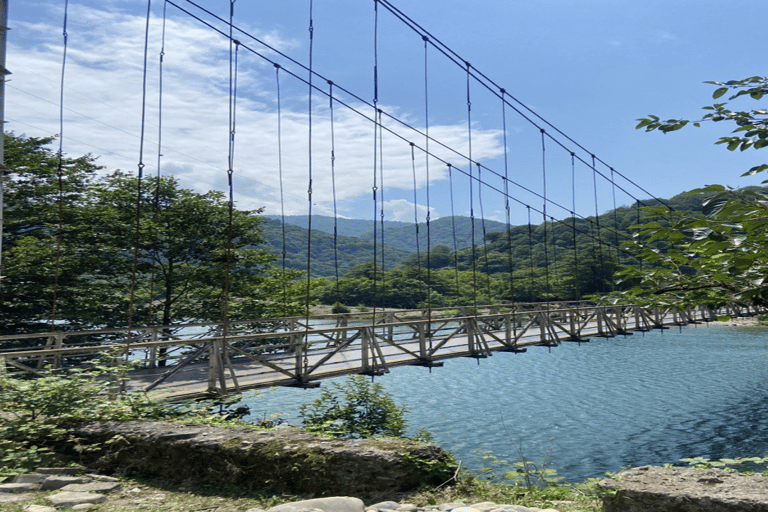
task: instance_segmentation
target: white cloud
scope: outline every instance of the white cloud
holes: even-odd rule
[[[145,17],[116,9],[110,11],[70,3],[65,97],[64,150],[72,156],[90,152],[102,156],[100,163],[110,169],[136,170],[139,166]],[[167,19],[163,70],[161,171],[178,177],[183,186],[202,191],[227,188],[229,43],[225,37],[178,14]],[[240,208],[266,207],[270,214],[281,211],[281,187],[285,214],[306,213],[308,203],[309,173],[307,86],[281,71],[281,143],[278,147],[276,87],[275,69],[269,62],[241,48],[239,59],[234,168],[235,198]],[[327,96],[315,93],[312,121],[312,190],[313,214],[332,214],[334,193],[341,216],[360,217],[352,201],[371,196],[374,183],[374,124],[364,116],[373,116],[369,105],[349,104],[363,115],[337,104],[334,110],[333,133],[336,159],[331,171],[331,127]],[[13,73],[8,89],[7,112],[9,130],[36,136],[51,135],[59,132],[59,81],[62,55],[61,28],[49,23],[14,23],[7,66]],[[398,133],[404,140],[384,131],[381,140],[384,156],[376,155],[376,186],[412,190],[415,177],[417,189],[426,186],[425,154],[417,148],[424,145],[424,137],[386,118],[382,125]],[[161,19],[151,18],[143,158],[146,173],[156,173],[158,131],[159,69],[161,38]],[[501,132],[472,127],[472,151],[476,161],[502,155]],[[468,149],[466,124],[430,126],[430,136],[466,155]],[[429,149],[438,158],[463,167],[467,160],[433,141]],[[272,31],[260,35],[273,46],[288,51],[298,44]],[[445,164],[432,157],[429,178],[432,183],[446,179]],[[408,201],[387,202],[396,219],[414,206]],[[392,116],[409,117],[396,106],[378,105]],[[410,141],[417,145],[412,159]]]
[[[396,199],[398,200],[385,201],[383,205],[385,210],[385,216],[387,220],[410,222],[414,222],[414,203],[403,199]],[[428,209],[425,205],[416,205],[416,217],[420,223],[425,221]],[[434,208],[430,207],[429,210],[431,212],[430,219],[435,220],[440,217],[436,213]]]

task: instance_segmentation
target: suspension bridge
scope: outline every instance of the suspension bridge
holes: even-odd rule
[[[622,235],[616,216],[609,222],[599,212],[627,203],[638,212],[652,194],[539,115],[388,0],[374,0],[372,7],[371,59],[364,72],[372,75],[370,90],[353,90],[340,79],[318,73],[313,66],[314,29],[312,0],[308,12],[308,56],[290,55],[237,25],[234,0],[229,1],[229,17],[218,15],[190,0],[166,0],[163,4],[161,41],[151,41],[149,27],[154,15],[148,2],[144,47],[141,132],[137,176],[139,198],[149,152],[145,150],[147,98],[148,48],[159,47],[157,178],[163,175],[163,69],[166,57],[166,14],[168,10],[218,37],[228,56],[225,105],[228,116],[224,197],[228,198],[229,228],[221,241],[225,258],[219,322],[181,322],[170,325],[138,325],[136,314],[137,267],[142,249],[141,221],[137,212],[126,327],[71,332],[57,317],[56,288],[51,303],[50,332],[0,336],[1,370],[40,374],[45,371],[91,365],[97,354],[108,354],[112,361],[131,365],[125,387],[175,399],[236,392],[275,385],[313,386],[323,379],[349,374],[381,375],[401,365],[440,366],[446,359],[458,357],[486,358],[496,352],[522,352],[533,346],[553,347],[563,342],[575,342],[710,321],[723,314],[737,316],[754,312],[733,307],[719,312],[703,308],[682,311],[595,304],[579,300],[580,291],[574,288],[569,301],[554,300],[554,261],[566,257],[576,271],[581,247],[589,246],[600,266],[633,261],[620,245]],[[287,195],[295,195],[296,183],[283,178],[288,166],[305,168],[307,229],[305,311],[311,311],[310,292],[313,206],[319,196],[331,197],[334,218],[338,218],[339,192],[353,180],[369,182],[372,241],[373,303],[381,291],[375,284],[386,273],[385,193],[408,198],[413,215],[415,253],[424,307],[405,311],[373,307],[373,312],[242,320],[229,314],[234,257],[231,225],[239,176],[235,148],[250,144],[269,147],[269,162],[247,163],[267,169],[284,218]],[[437,203],[449,203],[452,218],[457,208],[470,217],[468,269],[473,282],[465,305],[444,307],[432,303],[433,291],[431,260],[431,216]],[[381,88],[385,42],[378,30],[385,16],[413,39],[419,66],[404,66],[403,76],[388,74],[388,83],[399,80],[409,97],[418,99],[420,114],[399,112]],[[502,212],[507,230],[499,237],[508,255],[502,272],[509,300],[499,305],[482,305],[480,277],[489,271],[487,212]],[[543,249],[528,252],[529,279],[542,278],[544,301],[528,303],[514,302],[515,290],[525,283],[524,269],[513,266],[512,221],[543,227]],[[236,121],[243,125],[243,78],[275,85],[269,99],[263,100],[259,139],[239,140]],[[434,100],[434,90],[450,86],[460,92],[461,134],[436,122],[443,107]],[[62,69],[59,155],[63,155],[67,18],[65,10]],[[365,144],[366,169],[360,169],[358,160],[344,163],[345,151]],[[307,135],[298,164],[296,148],[285,141],[299,130]],[[450,84],[432,75],[436,66],[451,68],[456,79]],[[300,115],[285,108],[306,101],[306,110]],[[286,245],[284,229],[280,264],[286,272]],[[337,236],[334,226],[334,255],[338,269]],[[403,174],[413,183],[404,195]],[[63,271],[57,258],[55,283]],[[460,247],[453,229],[454,255]],[[58,232],[64,228],[59,215]]]
[[[104,363],[128,364],[126,390],[152,392],[159,398],[178,400],[231,393],[274,386],[316,387],[322,379],[354,374],[380,376],[399,366],[441,367],[446,359],[465,357],[480,360],[502,352],[522,353],[531,347],[555,347],[564,342],[587,343],[590,337],[626,336],[638,332],[715,321],[718,315],[740,316],[754,314],[750,309],[729,307],[716,312],[705,308],[651,310],[638,306],[600,306],[584,302],[539,304],[535,303],[465,308],[383,311],[377,313],[341,314],[231,322],[227,325],[208,323],[137,328],[133,333],[115,329],[48,333],[0,337],[0,343],[43,342],[43,348],[0,351],[3,367],[36,375],[52,368],[86,367],[101,355]],[[103,342],[82,342],[102,337]]]

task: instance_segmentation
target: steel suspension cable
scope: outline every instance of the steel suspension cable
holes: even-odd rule
[[[377,0],[397,18],[414,31],[423,37],[428,37],[432,45],[458,66],[462,67],[466,61],[459,55],[449,47],[443,43],[432,34],[395,7],[387,0]],[[509,97],[531,114],[553,129],[567,140],[586,153],[591,155],[592,153],[549,122],[540,115],[516,98],[510,95]],[[501,89],[501,87],[484,74],[475,68],[477,76],[473,74],[474,78],[491,92],[498,95],[496,91]],[[653,195],[620,173],[617,172],[621,177],[638,189],[652,197]],[[509,104],[519,115],[538,128],[542,128],[535,123],[535,122],[520,111],[520,110]],[[599,159],[597,160],[606,167],[611,167],[606,163]]]
[[[307,68],[293,59],[278,50],[241,29],[237,28],[237,30],[254,40],[271,51],[283,57],[306,70]],[[371,116],[364,114],[358,109],[338,99],[335,101],[374,124],[378,114]],[[372,104],[350,91],[336,84],[337,88],[356,100],[360,101],[363,105],[373,106],[373,112],[379,112],[375,102]],[[172,5],[213,30],[223,34],[222,32],[212,25],[179,6],[171,0],[166,0]],[[421,136],[426,136],[423,132],[415,128],[402,120],[382,111],[383,115],[415,132]],[[429,140],[463,158],[467,157],[456,150],[433,138],[429,137]],[[190,0],[184,0],[188,3],[217,19],[223,22],[225,21]],[[272,60],[241,43],[242,47],[269,62],[275,64]],[[396,137],[410,143],[411,141],[407,139],[400,134],[388,128],[380,127]],[[288,74],[301,81],[309,83],[307,80],[290,71],[285,70]],[[442,158],[429,152],[428,156],[434,158],[443,163],[447,164],[448,162]],[[567,150],[567,149],[561,142],[547,134],[556,144]],[[516,186],[530,193],[534,193],[518,183],[511,182]],[[486,167],[486,170],[500,177],[503,175],[490,168]],[[617,185],[617,187],[628,195],[634,198],[632,194],[621,187]],[[562,207],[549,199],[550,204],[563,208],[564,211],[570,211]],[[586,165],[590,165],[578,155],[577,159]],[[600,176],[607,180],[606,176],[596,169],[595,170]],[[378,66],[376,65],[373,72],[376,79],[378,72],[377,73]],[[508,106],[520,114],[519,109],[516,109],[507,102]],[[325,92],[313,87],[315,91],[324,94],[328,94]],[[486,183],[486,185],[499,192],[496,188]],[[314,73],[314,75],[323,78],[320,74]],[[467,173],[458,168],[456,169],[465,174]]]

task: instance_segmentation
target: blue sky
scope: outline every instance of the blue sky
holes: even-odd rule
[[[384,113],[385,136],[376,159],[377,207],[373,205],[374,139],[373,108],[338,89],[342,88],[371,104],[374,96],[374,2],[367,0],[313,0],[313,69],[336,85],[332,133],[328,99],[321,91],[312,95],[312,212],[331,216],[334,210],[330,135],[335,143],[335,210],[346,218],[378,218],[383,203],[386,220],[424,221],[428,202],[432,219],[453,213],[505,221],[504,174],[533,193],[510,184],[512,223],[525,223],[529,205],[540,222],[546,189],[548,216],[568,217],[575,197],[577,214],[585,216],[652,195],[663,198],[713,182],[741,186],[761,181],[738,176],[761,159],[754,151],[736,155],[712,143],[728,128],[714,125],[666,135],[635,130],[636,119],[651,113],[666,117],[697,117],[714,89],[703,81],[736,79],[762,73],[763,49],[758,43],[768,7],[760,2],[695,0],[444,0],[392,1],[396,7],[499,86],[586,149],[586,153],[548,127],[546,132],[564,143],[565,150],[547,136],[542,153],[540,129],[508,108],[503,113],[499,97],[470,79],[471,127],[468,123],[466,70],[453,64],[431,45],[427,50],[429,103],[425,103],[424,40],[379,4],[378,27],[378,106]],[[163,7],[167,8],[163,70],[161,172],[196,190],[225,189],[228,154],[228,39],[170,5],[156,0],[151,5],[144,155],[145,173],[155,174],[158,160],[159,57],[162,44]],[[69,1],[65,99],[64,150],[72,156],[92,152],[107,169],[137,170],[141,121],[142,61],[147,4],[133,0]],[[308,210],[309,165],[308,86],[288,74],[289,70],[305,78],[306,72],[240,33],[237,37],[267,59],[241,49],[238,55],[237,130],[235,140],[235,198],[239,208],[264,208],[267,214],[305,214]],[[63,1],[10,0],[8,68],[11,72],[6,101],[7,130],[32,136],[48,136],[59,132],[59,81],[61,72]],[[309,56],[309,0],[249,1],[235,2],[235,25],[305,65]],[[588,163],[592,153],[609,166],[597,166],[608,177],[612,166],[622,189],[614,188],[579,160],[572,168],[571,151]],[[468,177],[470,139],[473,161],[482,163],[483,188]],[[201,0],[200,5],[228,19],[230,2]],[[226,32],[227,27],[183,0],[174,1]],[[424,154],[427,105],[429,109],[430,159]],[[280,85],[280,151],[278,147],[277,81]],[[507,158],[505,167],[502,114],[506,115]],[[329,86],[316,77],[312,82],[324,92]],[[619,173],[644,188],[643,192],[619,177]],[[285,66],[278,73],[270,60]],[[454,165],[450,181],[446,161]]]

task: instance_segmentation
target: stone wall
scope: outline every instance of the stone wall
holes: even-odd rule
[[[439,447],[402,440],[342,440],[319,437],[294,429],[263,430],[248,428],[187,425],[170,422],[99,422],[75,427],[76,433],[85,449],[82,453],[82,463],[100,471],[163,477],[171,482],[203,482],[213,484],[233,484],[254,490],[263,489],[286,493],[324,495],[361,495],[383,492],[399,492],[417,488],[421,483],[440,484],[454,475],[449,454]]]
[[[599,487],[608,491],[615,491],[604,498],[604,512],[768,512],[768,478],[758,475],[747,475],[715,469],[704,470],[679,467],[654,467],[646,466],[623,471],[614,477],[600,482]]]

